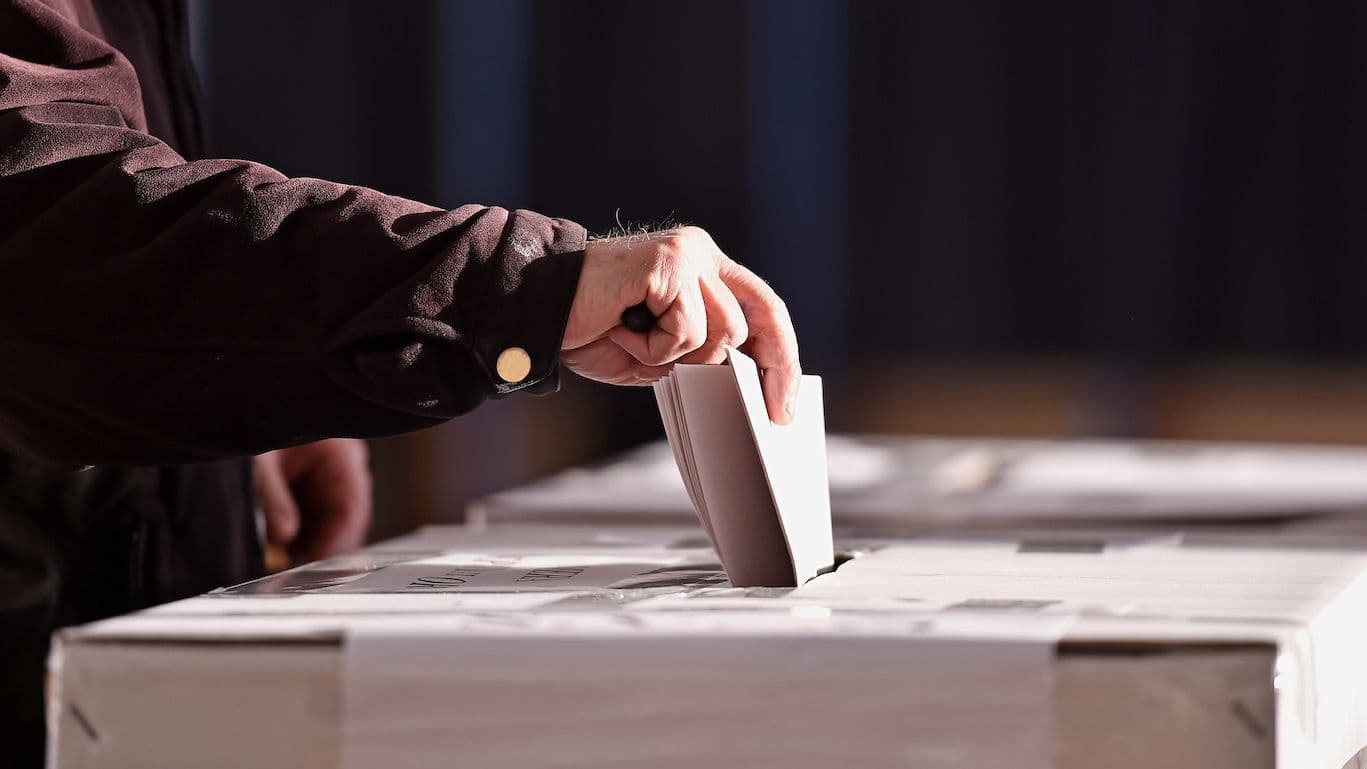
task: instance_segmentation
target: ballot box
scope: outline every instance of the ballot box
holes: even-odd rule
[[[832,513],[837,532],[860,534],[908,535],[961,530],[1061,526],[1227,527],[1232,524],[1269,529],[1358,527],[1367,538],[1367,525],[1356,526],[1367,506],[1367,449],[1332,446],[1143,441],[960,439],[909,436],[833,435],[826,440]],[[481,498],[469,506],[465,521],[475,528],[512,523],[570,523],[597,526],[625,524],[687,525],[695,515],[667,444],[660,441],[592,466],[573,468],[540,481]]]
[[[731,588],[699,526],[584,527],[508,525],[482,531],[438,526],[369,549],[151,610],[61,632],[51,655],[51,765],[58,769],[269,766],[318,768],[470,766],[487,767],[963,767],[1164,769],[1338,769],[1351,763],[1367,740],[1367,555],[1333,547],[1290,547],[1226,536],[1098,536],[1057,531],[1045,538],[871,538],[842,540],[840,566],[796,588]]]

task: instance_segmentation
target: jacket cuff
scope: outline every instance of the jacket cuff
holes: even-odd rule
[[[489,380],[491,395],[496,398],[523,390],[538,394],[553,392],[559,387],[560,350],[583,263],[586,233],[583,227],[567,220],[549,218],[527,211],[512,211],[492,260],[498,282],[482,312],[470,318],[474,353]]]

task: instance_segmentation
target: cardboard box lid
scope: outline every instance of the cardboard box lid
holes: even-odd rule
[[[1023,539],[849,539],[841,543],[856,556],[834,571],[795,589],[731,589],[697,528],[623,527],[596,530],[570,526],[523,526],[484,530],[455,526],[434,526],[353,554],[329,559],[194,598],[66,631],[69,639],[166,636],[187,637],[235,636],[234,623],[286,639],[301,632],[344,631],[349,624],[409,614],[419,617],[466,612],[575,613],[751,611],[769,614],[808,604],[842,614],[978,612],[1012,621],[1029,612],[1069,616],[1067,639],[1203,641],[1224,635],[1233,640],[1280,640],[1283,629],[1313,625],[1333,604],[1354,598],[1367,568],[1367,553],[1349,549],[1303,548],[1250,539],[1054,533]]]
[[[96,643],[263,641],[341,643],[349,652],[348,670],[373,683],[410,664],[422,673],[457,647],[481,653],[456,657],[486,669],[488,654],[515,653],[542,678],[572,661],[554,650],[597,648],[596,662],[574,661],[610,676],[644,679],[660,674],[661,648],[692,649],[714,666],[802,677],[802,668],[772,667],[774,643],[795,643],[825,666],[847,659],[850,671],[864,670],[889,654],[915,655],[948,648],[1063,648],[1085,645],[1267,645],[1277,649],[1278,753],[1335,769],[1366,742],[1367,693],[1367,553],[1154,538],[947,541],[943,540],[867,540],[849,543],[860,552],[852,561],[794,590],[731,589],[710,550],[698,546],[696,531],[637,528],[592,532],[581,527],[526,529],[515,535],[438,526],[396,542],[192,599],[62,632],[65,647]],[[444,675],[473,671],[449,660]]]

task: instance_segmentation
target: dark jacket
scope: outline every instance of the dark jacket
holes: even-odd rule
[[[24,705],[22,736],[32,736],[47,636],[53,627],[116,613],[245,578],[258,566],[250,515],[250,478],[244,455],[330,436],[378,437],[431,426],[508,392],[554,390],[560,343],[582,260],[584,230],[573,223],[528,212],[473,205],[449,211],[359,187],[282,175],[268,167],[242,160],[204,160],[180,8],[169,0],[0,0],[0,688],[0,703]],[[522,382],[504,383],[494,371],[498,354],[514,345],[530,353],[533,373]]]

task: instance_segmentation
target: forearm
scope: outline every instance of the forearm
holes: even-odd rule
[[[389,434],[424,427],[463,412],[485,398],[553,376],[564,322],[575,289],[584,235],[578,225],[533,214],[476,206],[446,211],[362,188],[311,179],[287,179],[269,168],[240,161],[185,162],[164,144],[121,124],[105,107],[53,104],[0,112],[0,134],[16,138],[0,161],[0,232],[0,355],[0,439],[32,453],[77,463],[144,463],[249,453],[324,436]],[[534,368],[525,382],[504,383],[494,370],[498,354],[511,345],[529,350]]]

